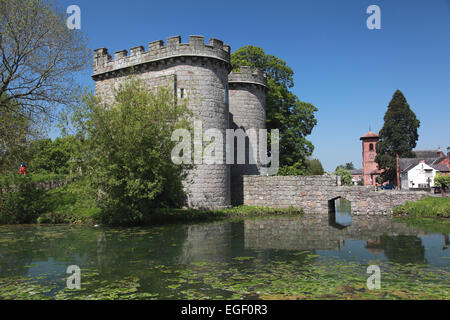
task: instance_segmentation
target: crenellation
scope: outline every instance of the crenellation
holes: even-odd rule
[[[117,60],[127,57],[128,51],[126,49],[122,49],[124,50],[116,51],[114,54],[114,60]]]
[[[162,40],[158,40],[156,41],[150,42],[148,48],[149,52],[155,52],[161,48],[164,47],[164,41]]]
[[[108,55],[108,49],[106,48],[99,48],[94,50],[94,57],[97,58]]]
[[[94,74],[99,70],[109,63],[112,59],[111,55],[109,55],[108,50],[107,48],[101,48],[94,50]]]
[[[177,50],[181,42],[181,36],[172,36],[167,39],[167,49],[170,50]]]
[[[198,57],[220,61],[225,64],[227,69],[231,69],[230,60],[230,47],[226,45],[220,40],[213,38],[209,39],[209,44],[205,44],[203,36],[189,36],[189,43],[182,43],[180,35],[168,38],[165,46],[163,40],[154,41],[149,43],[147,52],[141,45],[130,49],[129,57],[126,50],[121,50],[116,52],[113,60],[107,53],[107,48],[102,48],[95,50],[95,64],[93,78],[97,77],[101,74],[111,72],[120,69],[130,68],[141,64],[156,63],[161,63],[166,59],[177,59],[189,57],[195,58]]]
[[[190,36],[189,37],[189,46],[191,46],[195,48],[203,48],[204,44],[204,36],[192,35]]]
[[[209,43],[212,47],[217,49],[222,50],[224,49],[224,46],[223,41],[219,40],[220,39],[211,38]]]
[[[144,47],[142,46],[137,46],[130,49],[130,56],[137,56],[141,55],[144,51]]]
[[[239,85],[247,83],[248,84],[253,84],[261,86],[265,89],[267,86],[267,79],[266,74],[262,70],[258,68],[254,68],[246,66],[241,66],[238,71],[234,71],[230,73],[229,78],[229,83],[233,85],[237,83]]]

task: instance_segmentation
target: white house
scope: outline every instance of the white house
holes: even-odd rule
[[[429,189],[434,187],[434,178],[437,172],[440,172],[444,174],[450,174],[450,146],[447,150],[447,156],[440,149],[436,150],[429,150],[415,151],[416,155],[416,158],[400,158],[398,162],[398,169],[400,173],[401,189],[407,190],[422,189]]]
[[[400,173],[401,183],[401,188],[406,189],[427,188],[434,187],[434,177],[436,174],[437,170],[429,165],[424,162],[426,161],[422,161],[417,164],[404,171]]]

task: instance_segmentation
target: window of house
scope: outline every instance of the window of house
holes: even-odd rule
[[[369,151],[373,151],[374,149],[372,142],[370,145],[369,143]]]

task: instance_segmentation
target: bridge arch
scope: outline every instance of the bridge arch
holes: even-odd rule
[[[344,229],[352,224],[351,206],[351,202],[343,196],[336,196],[328,201],[328,219],[329,225],[338,229]]]

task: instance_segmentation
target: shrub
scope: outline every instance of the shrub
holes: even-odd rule
[[[450,176],[448,175],[444,175],[438,172],[435,176],[434,179],[434,184],[445,192],[446,189],[450,187]]]
[[[106,224],[119,225],[139,224],[146,214],[150,214],[150,209],[157,207],[175,207],[180,205],[183,198],[182,180],[184,173],[183,166],[174,164],[171,158],[171,152],[176,143],[170,139],[175,129],[189,127],[186,118],[189,114],[185,101],[177,103],[172,91],[163,87],[154,92],[149,90],[139,81],[130,81],[125,83],[115,91],[114,105],[104,105],[91,96],[76,114],[75,122],[85,137],[83,158],[91,169],[87,174],[91,179],[94,189],[98,191],[98,203],[102,211],[102,222]]]
[[[339,167],[334,173],[335,175],[343,177],[342,178],[342,183],[346,185],[352,185],[352,176],[351,172],[341,167]]]
[[[5,176],[0,180],[0,224],[12,224],[35,223],[39,215],[46,211],[47,204],[46,197],[46,191],[42,189],[36,189],[36,184],[29,175],[24,176],[16,174]]]
[[[316,175],[322,175],[325,173],[321,163],[319,159],[314,159],[308,160],[303,161],[299,161],[295,163],[291,166],[284,166],[280,167],[277,173],[278,176],[293,176]]]

